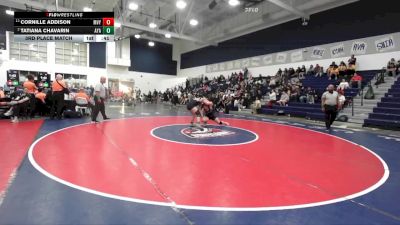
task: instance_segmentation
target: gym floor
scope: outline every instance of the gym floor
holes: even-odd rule
[[[134,108],[111,104],[106,112],[114,119],[95,124],[89,122],[89,118],[76,119],[23,121],[14,125],[7,121],[0,121],[1,158],[0,163],[0,224],[174,224],[274,224],[319,225],[400,224],[400,198],[398,192],[400,188],[400,138],[395,132],[372,132],[362,129],[335,128],[327,132],[322,124],[284,120],[260,116],[230,114],[222,117],[232,125],[227,127],[210,122],[204,131],[188,127],[189,113],[183,108],[175,108],[161,104],[142,104]]]

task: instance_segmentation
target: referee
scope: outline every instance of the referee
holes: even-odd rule
[[[92,117],[92,122],[98,122],[97,119],[98,114],[100,111],[104,120],[110,119],[106,116],[105,111],[105,104],[104,104],[106,97],[106,89],[104,86],[104,85],[106,82],[106,77],[102,76],[100,79],[100,83],[95,86],[94,91],[95,91],[94,100],[95,103],[93,112]]]
[[[327,88],[327,91],[323,93],[321,101],[322,110],[325,114],[325,123],[328,131],[331,127],[336,118],[338,110],[340,109],[339,98],[339,94],[334,89],[334,85],[330,84]]]

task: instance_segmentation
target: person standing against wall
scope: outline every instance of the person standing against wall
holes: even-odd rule
[[[55,81],[52,82],[52,100],[53,98],[50,114],[50,119],[54,119],[54,118],[57,114],[57,117],[60,121],[62,118],[62,111],[65,105],[64,98],[65,89],[68,90],[67,88],[68,88],[61,74],[57,74],[56,77]]]
[[[106,89],[104,85],[106,82],[106,77],[102,76],[100,79],[100,83],[97,84],[94,89],[94,101],[95,103],[93,112],[92,117],[92,122],[98,122],[97,119],[98,114],[100,111],[104,120],[110,119],[106,116],[105,111],[105,103],[104,103],[106,99]]]
[[[334,89],[334,85],[330,84],[327,89],[327,91],[323,93],[321,100],[322,111],[325,113],[325,123],[328,131],[331,127],[336,118],[338,110],[340,110],[339,98],[339,94]]]

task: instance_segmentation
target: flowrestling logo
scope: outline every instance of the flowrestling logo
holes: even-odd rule
[[[171,124],[153,128],[150,133],[154,137],[166,141],[177,143],[195,145],[218,146],[239,145],[248,144],[257,141],[259,135],[249,130],[232,126],[227,126],[213,125],[209,124],[205,127],[194,126],[192,127],[187,124]]]
[[[234,135],[235,133],[236,132],[214,128],[205,128],[189,127],[191,128],[186,128],[181,131],[181,133],[188,137],[193,138],[208,138],[225,136]]]

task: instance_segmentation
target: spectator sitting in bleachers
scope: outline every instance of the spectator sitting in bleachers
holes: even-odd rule
[[[249,108],[250,106],[250,104],[252,100],[250,97],[251,96],[247,93],[245,93],[243,99],[243,108]],[[261,99],[262,95],[257,95],[256,98]],[[260,92],[262,91],[260,90],[259,90]]]
[[[352,54],[350,60],[349,58],[348,62],[349,67],[350,65],[355,67],[354,68],[355,70],[356,61],[356,57],[355,59],[354,54]]]
[[[312,63],[306,72],[306,75],[309,76],[315,75],[314,66],[313,67]]]
[[[386,72],[387,76],[395,76],[396,74],[396,62],[394,58],[393,58],[388,62],[387,67],[387,68]]]
[[[289,101],[289,96],[287,92],[288,91],[282,91],[281,93],[280,100],[276,102],[281,106],[286,106]]]
[[[300,96],[300,90],[299,86],[293,85],[295,86],[291,86],[288,92],[289,96],[289,101],[297,102]]]
[[[308,87],[305,92],[307,97],[307,103],[309,104],[313,104],[315,103],[315,99],[318,98],[318,97],[315,90],[310,87]]]
[[[295,72],[292,76],[292,78],[295,77],[295,78],[299,78],[300,68],[301,67],[297,67],[295,70]]]
[[[290,81],[290,85],[293,86],[300,86],[301,83],[300,80],[296,77],[292,78]]]
[[[226,80],[224,76],[224,75],[221,74],[218,79],[219,84],[220,83],[225,81]]]
[[[330,80],[333,79],[337,80],[339,74],[339,70],[338,67],[335,62],[332,62],[332,63],[328,69],[327,70],[328,79]]]
[[[357,88],[359,89],[361,88],[362,80],[362,76],[356,73],[354,73],[353,77],[351,79],[351,84],[353,88]]]
[[[282,75],[283,72],[280,67],[279,69],[275,75],[276,76],[278,77]]]
[[[188,100],[187,94],[185,92],[183,95],[182,93],[180,100],[180,104],[185,105],[187,104]]]
[[[334,62],[332,62],[330,66],[326,69],[325,73],[326,73],[329,78],[330,76],[330,70],[333,69],[334,66],[332,66],[336,63]]]
[[[295,70],[295,72],[292,76],[293,79],[294,77],[299,79],[300,67],[297,67]]]
[[[296,76],[294,75],[296,74],[294,68],[289,68],[288,73],[289,77],[288,75],[289,79]]]
[[[307,103],[307,97],[306,88],[305,90],[303,86],[300,90],[299,95],[299,102],[303,103]]]
[[[323,73],[323,67],[319,66],[319,64],[316,64],[316,66],[314,68],[315,77],[322,77]]]
[[[241,98],[235,98],[234,103],[234,107],[236,108],[237,106],[239,112],[240,111],[243,109],[243,99]]]
[[[269,98],[268,105],[269,108],[272,108],[272,105],[276,103],[277,99],[277,96],[275,91],[273,90],[275,89],[272,89],[269,94]]]
[[[271,78],[270,83],[269,81],[269,86],[272,90],[273,89],[276,87],[276,79],[275,78]]]
[[[344,90],[349,88],[349,83],[344,79],[343,78],[341,82],[338,86],[338,90]]]
[[[355,64],[349,64],[347,68],[347,73],[346,80],[350,80],[353,75],[354,75],[356,68]]]
[[[338,66],[339,72],[339,80],[341,80],[346,77],[347,72],[347,68],[346,64],[342,61],[341,60],[339,67]]]
[[[281,83],[287,83],[289,79],[289,70],[286,68],[285,68],[282,75],[281,79]]]
[[[303,66],[301,67],[298,75],[299,79],[303,79],[306,77],[304,77],[306,73],[306,70],[305,65],[301,65]]]

